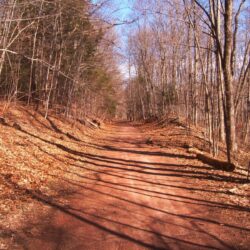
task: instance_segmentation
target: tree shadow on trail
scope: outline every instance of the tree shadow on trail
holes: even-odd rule
[[[134,163],[136,164],[135,167],[139,168],[143,168],[145,170],[128,169],[127,167],[126,169],[119,167],[115,166],[114,168],[149,175],[168,176],[185,178],[198,179],[217,181],[233,183],[247,183],[248,180],[239,177],[225,176],[218,173],[213,172],[213,174],[205,172],[200,172],[195,169],[198,167],[187,165],[194,168],[194,171],[186,170],[173,170],[169,169],[163,170],[167,172],[167,171],[174,172],[179,172],[182,174],[175,173],[171,174],[167,173],[163,173],[146,171],[148,167],[145,164],[149,165],[174,166],[173,164],[159,163],[151,163],[135,160],[128,160],[121,158],[116,158],[103,155],[99,155],[81,152],[70,148],[62,144],[54,142],[49,141],[22,129],[20,131],[42,141],[51,145],[53,145],[64,151],[73,155],[78,156],[85,158],[89,158],[93,160],[108,162],[115,164],[122,165],[123,162],[129,166]],[[165,153],[165,156],[178,158],[178,154],[172,156],[172,154]],[[143,154],[147,154],[152,155],[150,152],[143,151]],[[144,166],[140,166],[141,163]],[[180,164],[177,165],[180,166]],[[156,170],[158,169],[153,169]]]
[[[152,152],[146,151],[131,150],[122,148],[119,148],[111,146],[105,146],[104,144],[103,149],[103,150],[107,150],[119,152],[123,152],[127,153],[138,154],[150,156],[157,156],[166,157],[175,158],[192,159],[196,159],[196,157],[188,155],[178,154],[169,153],[157,151]]]
[[[249,208],[236,205],[227,204],[208,200],[195,198],[191,196],[187,196],[174,194],[167,192],[163,192],[151,190],[144,188],[139,187],[146,184],[149,187],[164,187],[190,191],[204,192],[216,194],[225,194],[229,195],[229,193],[223,191],[217,190],[201,189],[201,188],[178,185],[166,184],[150,180],[144,178],[140,178],[127,173],[129,169],[123,168],[124,174],[117,172],[117,167],[110,165],[106,165],[100,162],[98,163],[91,161],[78,159],[67,155],[67,158],[76,162],[81,162],[85,164],[78,165],[68,162],[66,164],[69,166],[82,170],[86,170],[98,175],[103,175],[122,179],[118,182],[107,181],[103,179],[99,178],[97,179],[86,176],[70,170],[64,170],[64,172],[74,175],[82,179],[86,179],[92,181],[94,181],[96,185],[104,186],[104,184],[109,184],[112,186],[105,186],[112,189],[117,190],[134,193],[146,196],[162,199],[171,200],[179,203],[194,204],[207,207],[209,206],[215,208],[225,209],[229,209],[241,211],[250,211]],[[42,152],[52,157],[57,161],[62,161],[60,162],[65,163],[65,160],[62,160],[56,156],[39,147]],[[128,180],[137,181],[136,185],[128,185],[126,182],[123,184],[122,180]],[[235,194],[230,195],[235,196],[241,197],[241,195]],[[106,171],[112,169],[112,172]],[[95,168],[91,168],[91,166],[95,166]],[[128,189],[123,189],[121,188],[130,188]]]
[[[43,204],[52,208],[53,218],[58,215],[58,211],[65,217],[71,218],[78,222],[78,228],[83,227],[82,223],[93,227],[98,231],[109,234],[139,246],[151,249],[171,249],[168,244],[177,244],[187,249],[191,247],[202,249],[221,249],[208,244],[199,243],[168,235],[155,231],[152,224],[152,229],[144,228],[112,219],[108,217],[104,217],[93,212],[93,213],[86,212],[82,209],[75,208],[71,205],[64,205],[56,201],[51,197],[46,196],[35,190],[24,188],[13,182],[11,179],[4,177],[8,185],[18,192],[24,193],[33,199]],[[24,234],[24,238],[18,240],[22,242],[23,246],[27,246],[33,240],[41,240],[44,242],[49,241],[48,244],[52,242],[54,246],[58,246],[64,238],[68,238],[70,240],[75,237],[70,231],[66,231],[60,227],[56,227],[50,219],[50,223],[45,225],[49,232],[51,237],[45,237],[48,232],[43,232],[37,235],[33,238]],[[220,226],[220,223],[214,220],[197,218],[189,215],[181,215],[168,212],[143,204],[114,195],[88,188],[87,188],[102,195],[108,196],[141,207],[167,214],[167,215],[183,219],[202,220],[203,222],[210,223]],[[146,233],[152,236],[149,238],[155,237],[154,244],[153,244],[146,239],[142,241],[141,237],[133,236],[133,232]],[[27,225],[23,230],[29,231],[29,227],[43,228],[45,220],[41,217],[40,225],[27,221]],[[216,241],[220,241],[220,245],[233,249],[233,248],[216,237]],[[233,226],[232,225],[224,224],[224,226],[242,230],[246,230],[246,229]],[[207,233],[206,231],[198,230],[197,232],[207,235],[214,238],[215,236]],[[80,188],[84,187],[86,189],[86,186],[82,186],[73,182],[68,180],[68,184],[76,185]],[[131,233],[126,233],[128,228]],[[22,229],[18,230],[22,232]]]
[[[187,204],[192,204],[209,207],[206,210],[213,209],[214,214],[221,209],[230,209],[238,211],[249,212],[249,209],[240,206],[199,199],[191,196],[165,192],[171,187],[183,190],[209,192],[216,194],[222,192],[209,190],[204,190],[194,187],[177,186],[168,184],[158,183],[155,177],[159,176],[168,177],[176,177],[180,182],[185,179],[198,180],[211,180],[219,182],[242,183],[243,178],[230,177],[226,177],[216,171],[213,174],[205,172],[209,167],[151,162],[146,162],[137,158],[130,160],[125,159],[117,153],[114,158],[110,152],[132,153],[136,155],[151,156],[160,156],[172,158],[193,159],[185,155],[172,154],[163,152],[151,152],[147,150],[133,150],[108,146],[101,146],[97,154],[86,153],[66,146],[60,143],[53,142],[31,133],[22,129],[18,129],[23,133],[33,137],[43,142],[62,150],[65,160],[70,159],[75,164],[67,163],[67,167],[60,169],[63,173],[74,175],[78,177],[79,181],[74,181],[64,178],[64,176],[54,176],[49,173],[54,179],[57,178],[59,183],[65,182],[67,187],[74,186],[78,191],[83,204],[85,198],[96,197],[93,194],[99,195],[97,197],[114,204],[121,203],[124,208],[135,207],[144,213],[144,220],[150,216],[158,216],[168,224],[175,220],[188,223],[201,223],[205,228],[210,225],[219,230],[223,227],[227,230],[232,230],[250,232],[250,229],[228,223],[224,223],[216,219],[203,214],[199,216],[195,215],[196,211],[190,208],[191,214],[175,213],[176,210],[165,206],[164,209],[159,208],[158,203],[151,203],[149,198],[140,200],[141,197],[146,196],[178,202],[183,206],[187,206]],[[191,241],[183,239],[183,235],[178,235],[178,237],[172,237],[176,233],[170,231],[170,236],[163,232],[158,232],[154,227],[153,221],[148,225],[143,220],[143,226],[137,226],[134,222],[130,224],[121,222],[122,218],[112,219],[112,210],[106,217],[94,212],[101,211],[100,207],[96,207],[96,211],[91,213],[77,207],[75,203],[69,199],[68,205],[62,204],[52,197],[44,195],[41,191],[29,189],[22,187],[4,175],[3,177],[6,181],[13,189],[26,194],[36,201],[51,208],[55,213],[53,219],[57,216],[58,212],[69,218],[77,221],[79,227],[89,226],[94,227],[96,231],[114,236],[122,240],[128,241],[141,247],[153,249],[171,249],[170,244],[180,245],[184,249],[196,248],[197,249],[221,249],[205,243],[198,243],[195,238]],[[60,232],[55,234],[55,238],[50,240],[54,241],[56,248],[60,249],[62,238],[72,237],[71,232],[67,231],[61,231],[62,227],[53,227],[53,224],[49,225],[51,229]],[[210,239],[217,242],[224,248],[234,249],[223,241],[214,235],[196,226],[196,232]],[[90,177],[84,173],[71,171],[73,167],[94,172],[94,178]],[[118,177],[123,181],[114,182],[103,178],[103,174],[111,176]],[[150,185],[154,185],[151,190],[139,185],[138,182],[127,182],[124,180],[131,180]],[[126,211],[126,216],[133,219],[134,213],[133,209]],[[151,236],[142,238],[133,233],[133,229],[140,234],[145,233]],[[154,190],[156,185],[166,188]],[[37,237],[48,241],[44,236],[38,235]],[[44,218],[41,218],[41,226],[44,226]],[[89,192],[90,196],[87,197],[83,192]],[[30,237],[26,235],[24,238],[24,242]],[[145,180],[144,177],[150,177],[152,180]],[[205,210],[205,207],[201,207],[199,212]],[[128,195],[129,192],[140,195]],[[45,151],[40,147],[39,149],[48,154],[50,153]],[[139,180],[136,174],[138,174],[142,177]],[[88,166],[94,166],[93,170]],[[27,226],[31,223],[27,220]],[[103,187],[103,189],[99,190],[98,187]],[[55,155],[49,154],[57,159]],[[128,193],[118,192],[124,191]],[[65,199],[69,198],[61,196]],[[153,243],[151,240],[153,236]]]
[[[117,169],[125,170],[140,173],[150,175],[148,174],[163,176],[173,176],[180,177],[185,178],[183,177],[191,178],[218,181],[236,183],[244,183],[248,182],[246,179],[227,176],[221,175],[217,173],[212,175],[208,173],[204,172],[185,170],[175,170],[165,169],[166,173],[167,171],[174,172],[180,172],[184,174],[175,174],[177,173],[172,174],[155,172],[143,171],[147,170],[147,166],[143,165],[145,166],[134,165],[138,168],[142,168],[145,170],[126,169],[118,167],[114,167]],[[122,162],[127,162],[129,167],[132,162],[142,164],[146,164],[145,162],[130,160],[126,160],[121,158],[117,158],[109,157],[102,155],[95,155],[87,153],[80,152],[75,150],[73,150],[65,146],[60,144],[54,143],[54,145],[63,150],[73,155],[92,159],[93,160],[105,161],[108,160],[116,160]],[[173,164],[168,165],[173,167]],[[115,163],[119,165],[118,161]],[[185,175],[185,173],[186,173],[191,175]],[[152,164],[150,163],[146,163],[147,164]],[[192,167],[196,168],[195,166]],[[153,169],[156,170],[158,169]]]

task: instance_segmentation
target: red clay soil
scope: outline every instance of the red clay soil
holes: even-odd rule
[[[184,149],[179,147],[163,147],[147,144],[148,137],[147,132],[140,127],[122,123],[118,123],[101,129],[98,133],[99,139],[92,139],[87,143],[80,140],[75,147],[39,138],[59,152],[42,148],[45,156],[51,159],[51,171],[46,174],[56,181],[54,185],[61,190],[55,195],[45,195],[45,191],[19,184],[12,175],[2,174],[3,181],[8,188],[12,188],[23,200],[28,208],[22,207],[21,219],[18,224],[1,226],[0,238],[4,239],[1,249],[130,249],[250,249],[250,224],[249,193],[235,193],[229,189],[235,186],[243,185],[243,176],[224,176],[222,171],[214,170],[198,161]],[[64,174],[52,172],[55,162],[68,165],[60,169]],[[26,132],[18,131],[20,136]]]

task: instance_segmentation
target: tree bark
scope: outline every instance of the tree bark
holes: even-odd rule
[[[224,29],[225,35],[224,52],[223,65],[222,63],[223,70],[225,89],[225,116],[226,114],[225,121],[225,126],[227,150],[227,157],[229,162],[231,162],[231,156],[232,152],[236,149],[236,145],[235,124],[235,114],[233,96],[232,76],[231,65],[231,60],[233,41],[232,25],[233,5],[233,0],[225,0],[225,6]]]

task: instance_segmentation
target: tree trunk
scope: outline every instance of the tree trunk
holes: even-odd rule
[[[231,162],[231,154],[236,148],[235,122],[234,106],[233,95],[232,77],[231,66],[231,58],[233,41],[232,26],[233,4],[233,0],[225,0],[225,14],[224,27],[225,31],[224,56],[222,65],[223,69],[225,89],[225,115],[226,113],[225,122],[226,141],[227,147],[227,153],[228,161]]]

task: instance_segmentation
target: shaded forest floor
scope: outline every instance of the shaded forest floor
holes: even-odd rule
[[[78,122],[74,123],[51,115],[46,121],[41,114],[22,107],[16,107],[6,114],[5,121],[0,127],[0,249],[163,249],[250,249],[250,206],[249,201],[250,189],[246,179],[247,172],[239,167],[234,173],[217,170],[197,160],[193,154],[187,152],[185,145],[192,143],[196,148],[207,149],[197,130],[187,136],[185,129],[181,124],[171,123],[142,125],[119,123],[103,126],[99,129],[90,128]],[[248,155],[242,153],[241,160],[247,159]]]

